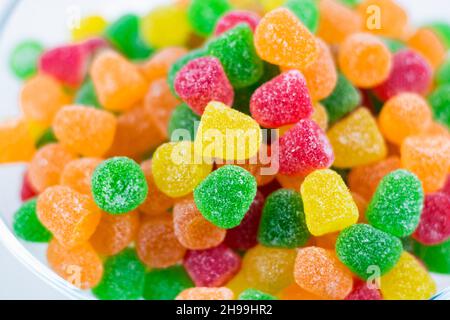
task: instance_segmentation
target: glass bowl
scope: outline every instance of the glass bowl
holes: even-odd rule
[[[0,93],[1,99],[0,120],[19,114],[18,99],[21,83],[9,72],[8,61],[9,55],[13,47],[19,42],[26,39],[37,39],[49,47],[68,41],[70,32],[69,27],[73,15],[101,14],[111,20],[126,12],[146,13],[153,7],[171,1],[167,0],[60,0],[3,0],[6,4],[3,14],[0,18]],[[47,267],[45,255],[46,245],[29,243],[18,240],[12,232],[12,223],[13,213],[21,206],[19,197],[22,177],[25,168],[24,164],[0,165],[0,241],[18,260],[37,276],[41,278],[49,285],[53,287],[71,299],[93,299],[90,292],[77,289],[66,282]],[[448,19],[445,10],[439,10],[442,0],[397,0],[407,8],[414,23],[426,22],[435,19]],[[450,276],[434,275],[433,276],[437,282],[439,291],[443,290],[437,299],[448,297],[444,289],[450,286]]]

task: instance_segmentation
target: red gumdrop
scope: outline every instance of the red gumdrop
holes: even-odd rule
[[[175,89],[180,98],[190,106],[195,113],[202,115],[207,104],[212,101],[216,101],[221,102],[229,106],[233,105],[234,95],[234,91],[226,75],[220,62],[217,58],[209,57],[203,57],[191,61],[179,71],[175,79]]]
[[[291,70],[276,77],[270,81],[264,84],[255,91],[251,98],[250,105],[250,111],[254,119],[262,126],[268,128],[278,128],[282,126],[295,123],[302,119],[309,118],[313,112],[313,108],[311,99],[304,76],[299,70]]]
[[[98,50],[105,48],[109,46],[108,42],[104,39],[99,37],[95,37],[87,40],[81,43],[80,45],[83,46],[87,53],[88,54],[93,54]]]
[[[409,92],[425,95],[431,84],[433,71],[431,67],[427,61],[418,53],[409,49],[405,49],[396,53],[393,57],[393,62],[390,74],[386,81],[374,89],[375,94],[382,100],[386,101],[400,93]]]
[[[234,10],[222,16],[216,25],[214,35],[217,36],[233,28],[241,23],[246,23],[251,29],[254,32],[261,19],[259,15],[253,12],[244,10]]]
[[[424,207],[420,219],[419,225],[413,235],[413,238],[426,245],[433,245],[441,243],[447,240],[450,236],[450,196],[440,192],[428,194],[425,197]]]
[[[258,191],[248,211],[244,217],[240,225],[234,228],[227,230],[226,237],[224,243],[228,246],[233,249],[240,250],[247,250],[257,245],[257,237],[258,229],[261,217],[265,199],[262,193]]]
[[[285,133],[279,140],[279,173],[292,176],[305,176],[315,170],[329,168],[334,161],[334,155],[332,147],[326,135],[323,131],[314,121],[307,119],[303,119]]]
[[[346,300],[382,300],[381,292],[377,289],[372,289],[367,286],[367,283],[361,280],[357,279],[355,279],[353,287],[353,289],[350,293],[345,299]]]
[[[442,192],[447,194],[450,195],[450,175],[448,175],[447,180],[444,186],[441,190]]]
[[[218,287],[223,285],[229,281],[239,271],[241,264],[241,259],[236,253],[225,245],[222,244],[214,248],[205,250],[200,250],[188,251],[184,259],[184,265],[188,273],[197,287]]]
[[[21,190],[21,194],[20,194],[22,202],[24,202],[36,196],[38,194],[37,193],[33,188],[30,183],[28,177],[28,172],[25,172],[23,176]]]

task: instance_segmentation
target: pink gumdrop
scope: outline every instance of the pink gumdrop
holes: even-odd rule
[[[264,84],[253,93],[250,103],[250,111],[254,119],[262,126],[268,128],[278,128],[282,126],[295,123],[302,119],[310,117],[313,112],[313,108],[311,98],[307,87],[305,78],[301,72],[296,70],[291,70],[276,77],[270,81]]]
[[[219,60],[212,57],[203,57],[191,61],[179,71],[175,79],[175,89],[180,98],[190,106],[195,113],[202,115],[207,104],[212,101],[218,101],[230,106],[233,104],[234,96],[234,91],[227,77]]]
[[[245,216],[240,225],[234,228],[227,230],[226,237],[224,243],[233,249],[240,250],[247,250],[257,245],[257,235],[260,221],[265,199],[262,193],[258,191],[253,202]]]
[[[413,235],[413,238],[426,245],[435,245],[443,242],[450,238],[450,196],[440,192],[425,195],[425,201],[419,224]]]
[[[303,119],[285,133],[279,140],[279,173],[286,175],[297,176],[304,176],[315,170],[329,168],[334,161],[334,155],[331,144],[323,131],[314,121],[307,119]]]
[[[346,300],[382,300],[381,292],[377,289],[372,289],[367,286],[367,283],[358,279],[354,281],[353,289],[350,293],[345,299]]]
[[[374,89],[374,91],[381,100],[385,101],[395,96],[400,93],[407,92],[411,92],[423,95],[426,93],[430,86],[432,81],[432,69],[428,62],[418,53],[409,49],[405,49],[396,53],[393,57],[393,64],[390,75],[386,81]]]
[[[222,244],[217,247],[211,249],[203,250],[188,251],[184,259],[184,265],[188,273],[194,282],[196,286],[202,287],[218,287],[223,285],[229,281],[239,270],[241,265],[241,259],[236,253],[225,245]]]
[[[26,171],[23,176],[21,189],[21,193],[20,194],[22,202],[24,202],[36,196],[38,194],[37,193],[33,188],[30,183],[28,178],[28,174]]]
[[[450,175],[448,175],[447,178],[446,182],[444,186],[441,190],[442,192],[447,194],[450,195]]]
[[[216,25],[214,35],[217,36],[233,28],[239,24],[244,23],[248,24],[252,31],[254,32],[261,19],[259,15],[253,12],[244,10],[234,10],[222,16]]]

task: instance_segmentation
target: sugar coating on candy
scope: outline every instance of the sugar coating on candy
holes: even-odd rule
[[[257,13],[251,11],[241,10],[233,10],[223,15],[217,23],[215,28],[214,35],[217,36],[233,28],[241,23],[246,23],[251,29],[254,32],[261,18]]]
[[[411,135],[420,133],[425,131],[432,121],[432,116],[430,108],[426,100],[417,94],[411,93],[401,93],[387,101],[384,105],[379,116],[379,121],[380,129],[386,139],[395,144],[400,145],[405,138]]]
[[[339,259],[344,264],[354,273],[363,279],[368,279],[375,272],[379,272],[383,275],[390,271],[397,264],[402,252],[402,244],[399,239],[373,227],[365,224],[355,224],[342,231],[338,237],[336,244],[336,252]]]
[[[136,240],[136,246],[139,257],[149,268],[164,268],[172,266],[181,261],[185,254],[186,250],[179,242],[174,233],[173,219],[172,216],[166,213],[159,216],[149,218],[144,221],[140,226]]]
[[[228,11],[232,8],[228,0],[194,0],[189,3],[188,9],[188,18],[191,25],[195,32],[200,35],[206,37],[212,34],[216,25],[217,21]]]
[[[193,288],[190,288],[182,291],[176,298],[176,300],[234,300],[234,295],[233,291],[225,287],[212,288],[204,287],[197,287]]]
[[[37,199],[32,199],[22,204],[22,205],[14,215],[13,222],[13,226],[14,234],[18,237],[26,241],[35,242],[48,242],[52,237],[51,233],[46,229],[38,219],[36,211]]]
[[[270,294],[268,294],[259,290],[253,289],[246,289],[239,295],[238,299],[241,300],[257,300],[261,301],[266,300],[277,300],[278,298]]]
[[[315,236],[319,236],[341,230],[355,223],[358,219],[359,214],[358,209],[347,187],[341,177],[335,172],[328,169],[317,170],[308,175],[301,186],[301,193],[308,230]]]
[[[441,243],[448,240],[450,237],[450,196],[444,193],[438,192],[431,194],[427,194],[425,197],[424,207],[421,215],[419,224],[413,235],[414,239],[426,245],[433,245]]]
[[[296,70],[291,70],[280,75],[258,88],[253,94],[250,103],[250,111],[254,119],[262,126],[268,128],[277,128],[289,124],[293,124],[297,122],[301,119],[309,118],[313,111],[311,99],[306,83],[305,79],[302,73]]]
[[[82,194],[91,195],[91,180],[93,173],[98,165],[103,161],[99,158],[81,158],[73,160],[66,165],[65,166],[61,174],[60,181],[61,185],[70,187],[74,190]]]
[[[194,198],[196,206],[206,219],[218,227],[228,229],[236,227],[240,224],[254,199],[256,195],[257,187],[255,179],[249,172],[242,168],[234,165],[227,165],[218,169],[206,177],[194,191]]]
[[[436,120],[444,125],[450,130],[450,112],[448,108],[448,103],[450,100],[450,84],[446,84],[441,86],[436,89],[429,95],[428,100],[432,108],[433,115]]]
[[[387,147],[382,135],[378,128],[376,121],[367,108],[359,108],[347,117],[336,123],[328,132],[328,138],[333,148],[335,156],[334,166],[340,168],[350,168],[356,166],[369,164],[384,159],[387,153]]]
[[[450,274],[450,239],[440,244],[431,246],[427,246],[423,245],[418,242],[414,242],[413,245],[414,254],[425,264],[427,268],[430,272],[434,272],[442,274]]]
[[[295,248],[303,246],[307,241],[309,237],[309,232],[306,225],[302,200],[298,192],[288,189],[279,189],[270,195],[266,200],[262,214],[261,220],[258,233],[258,239],[261,244],[270,247]]]
[[[358,280],[354,280],[353,288],[351,292],[345,298],[345,300],[382,300],[383,298],[378,288],[370,288],[367,282],[357,279]]]
[[[174,266],[164,269],[154,269],[148,272],[145,277],[145,282],[143,294],[144,299],[149,300],[173,300],[184,290],[195,286],[183,267],[184,266]]]
[[[262,59],[271,63],[301,70],[314,62],[318,55],[317,44],[313,35],[291,11],[285,8],[278,8],[266,14],[259,24],[255,32],[255,44],[257,52]]]
[[[226,235],[224,242],[226,245],[233,249],[240,250],[247,250],[257,245],[257,235],[265,199],[262,193],[258,191],[249,209],[241,222],[237,227],[227,230]]]
[[[430,299],[436,292],[436,284],[423,265],[414,256],[404,251],[398,262],[394,268],[386,274],[380,278],[381,290],[384,299],[389,300],[423,300]]]
[[[20,197],[22,202],[24,202],[31,199],[37,195],[37,193],[31,185],[29,181],[28,174],[28,173],[26,170],[23,175],[22,182],[22,184],[20,192]]]
[[[447,49],[444,44],[436,33],[432,29],[425,27],[419,29],[408,39],[407,43],[410,48],[420,53],[427,59],[431,66],[435,69],[441,65],[445,61]]]
[[[214,248],[203,250],[188,251],[183,262],[185,268],[197,287],[218,287],[225,284],[239,271],[241,264],[241,258],[229,248],[222,244]]]
[[[91,79],[85,81],[77,92],[73,102],[77,104],[77,105],[81,105],[101,109],[102,107],[98,99],[97,93],[96,93],[94,84]]]
[[[200,117],[187,105],[183,103],[176,108],[173,112],[169,121],[168,128],[168,136],[170,141],[175,142],[186,139],[190,141],[194,141],[197,131],[198,124],[200,121]]]
[[[104,270],[102,261],[91,245],[87,242],[81,244],[73,248],[68,248],[62,245],[54,238],[49,244],[47,250],[47,260],[50,267],[61,277],[73,285],[83,290],[90,289],[96,286],[101,280]],[[79,272],[75,278],[74,276],[75,272]]]
[[[108,258],[104,265],[104,274],[100,283],[92,291],[96,297],[102,300],[131,300],[141,298],[144,286],[145,276],[145,267],[139,260],[134,249],[126,249],[118,255]]]
[[[211,101],[218,101],[228,105],[233,105],[234,91],[225,73],[219,60],[211,57],[205,57],[193,60],[186,64],[178,73],[175,79],[175,89],[180,98],[190,106],[197,114],[201,115],[207,105]]]
[[[30,134],[27,122],[23,119],[11,119],[0,123],[0,163],[6,163],[27,161],[31,160],[36,150],[34,140]]]
[[[176,61],[187,54],[188,54],[188,50],[182,47],[175,46],[162,49],[157,52],[148,60],[141,65],[140,68],[149,83],[157,79],[163,78],[167,77],[172,66]]]
[[[208,54],[219,59],[230,81],[234,88],[241,88],[249,86],[257,82],[263,76],[263,64],[255,49],[253,33],[249,26],[245,23],[241,23],[232,29],[209,41],[206,45]]]
[[[305,248],[300,248],[297,254],[294,269],[294,275],[296,283],[305,290],[322,297],[330,299],[343,299],[351,292],[353,282],[352,275],[348,269],[337,259],[333,251],[329,251],[325,249],[317,247],[307,247]]]
[[[175,235],[182,245],[187,248],[193,250],[199,250],[212,248],[217,246],[224,241],[226,230],[219,228],[205,219],[198,210],[193,200],[194,199],[186,199],[176,203],[173,209],[174,229]]]
[[[320,102],[324,105],[328,112],[329,120],[331,123],[335,122],[353,110],[360,105],[361,99],[360,93],[358,91],[349,81],[345,76],[339,73],[336,85],[333,91],[326,99]]]
[[[156,186],[165,194],[171,197],[181,197],[190,194],[197,186],[212,170],[212,165],[205,162],[194,155],[194,146],[192,142],[187,141],[166,143],[160,146],[154,153],[152,161],[152,172]]]
[[[316,2],[312,0],[289,0],[284,3],[285,7],[292,11],[309,30],[311,33],[315,33],[317,30],[319,22],[319,11],[318,6]]]
[[[302,119],[293,127],[286,132],[279,140],[279,173],[287,175],[305,175],[315,170],[330,167],[334,160],[334,154],[331,145],[322,129],[313,121],[308,119]]]
[[[428,62],[418,53],[409,49],[404,49],[394,54],[392,62],[392,68],[389,77],[381,84],[374,89],[377,96],[384,101],[393,97],[400,93],[406,92],[410,92],[424,95],[429,89],[432,79],[432,69]]]
[[[9,64],[11,69],[18,78],[22,79],[26,79],[36,74],[37,70],[37,64],[40,56],[44,50],[44,48],[39,42],[32,40],[27,40],[20,43],[15,47],[11,53],[9,60]]]
[[[134,210],[145,201],[148,192],[148,188],[144,174],[139,165],[132,160],[125,157],[116,157],[107,160],[102,163],[96,168],[92,177],[92,194],[97,205],[103,210],[112,214],[122,214]]]
[[[206,160],[216,158],[226,160],[244,160],[249,159],[257,155],[262,143],[262,133],[257,122],[252,118],[219,102],[210,102],[206,108],[202,116],[194,144],[194,150],[197,155]]]

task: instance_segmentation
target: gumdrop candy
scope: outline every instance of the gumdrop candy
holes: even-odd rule
[[[21,79],[27,79],[36,74],[38,67],[38,62],[39,58],[44,51],[44,47],[39,42],[32,40],[27,40],[18,44],[13,50],[10,56],[9,60],[9,64],[11,69],[16,76]]]
[[[144,299],[149,300],[173,300],[184,290],[195,286],[190,278],[183,267],[184,266],[175,266],[164,269],[154,269],[148,272],[145,277],[145,282],[143,294]]]
[[[13,222],[13,226],[14,234],[21,239],[32,242],[49,242],[52,237],[51,233],[45,228],[39,220],[36,213],[37,199],[32,199],[22,204],[22,205],[14,215]]]
[[[180,141],[185,139],[190,141],[194,141],[196,136],[198,125],[200,122],[200,117],[187,105],[183,103],[176,107],[172,113],[168,125],[168,136],[170,141],[175,142]]]
[[[436,84],[439,86],[441,85],[450,84],[450,59],[447,59],[439,68],[436,72],[435,77]]]
[[[84,17],[80,20],[79,27],[73,28],[71,34],[72,40],[76,41],[80,41],[92,38],[93,37],[99,36],[103,33],[109,23],[102,16],[96,15],[92,15]]]
[[[186,48],[180,47],[169,47],[160,50],[153,55],[151,57],[148,61],[144,62],[140,67],[141,72],[142,72],[149,83],[153,82],[153,81],[158,79],[167,77],[172,66],[177,60],[189,53]]]
[[[284,6],[293,12],[301,21],[308,29],[311,33],[315,33],[317,31],[319,23],[319,11],[318,4],[313,0],[287,0],[284,4]]]
[[[218,36],[227,31],[233,28],[241,23],[246,23],[251,29],[254,32],[256,28],[260,21],[261,17],[256,13],[251,11],[239,10],[233,10],[223,15],[217,23],[215,27],[214,36]]]
[[[450,113],[448,107],[447,107],[450,100],[450,84],[446,84],[437,88],[429,95],[428,99],[430,106],[431,104],[433,114],[435,119],[440,123],[446,126],[450,131]]]
[[[94,84],[91,79],[87,79],[82,85],[77,92],[74,98],[74,102],[76,105],[80,105],[88,107],[92,107],[94,108],[101,109],[102,107],[98,99],[97,93],[96,93]]]
[[[228,11],[232,8],[228,0],[191,0],[188,9],[188,18],[191,25],[195,32],[201,36],[205,37],[209,36],[214,32],[214,28],[221,17]]]
[[[375,287],[371,288],[367,282],[357,279],[355,279],[353,284],[353,288],[351,292],[345,298],[345,300],[382,300],[383,298],[379,289]]]
[[[278,298],[274,296],[255,289],[246,289],[239,295],[238,300],[256,300],[260,301],[267,300],[277,300]]]
[[[284,288],[276,295],[281,298],[279,299],[286,300],[327,300],[323,298],[303,289],[295,283],[292,284]]]
[[[440,244],[431,246],[427,246],[423,245],[418,242],[414,242],[413,245],[414,252],[421,260],[425,265],[430,272],[434,272],[442,274],[450,274],[450,239]]]
[[[22,202],[24,202],[33,198],[37,195],[37,193],[31,185],[28,177],[28,173],[26,170],[23,175],[22,182],[22,184],[20,192],[20,197]]]
[[[92,176],[96,168],[102,161],[101,159],[97,158],[79,158],[71,161],[65,165],[63,170],[60,176],[60,185],[67,186],[80,193],[87,195],[91,195],[91,182]]]
[[[410,48],[418,52],[423,55],[434,69],[438,67],[445,61],[447,50],[440,38],[429,28],[420,28],[408,39],[407,44]]]
[[[30,134],[27,122],[23,119],[12,119],[0,123],[0,163],[23,162],[30,161],[35,153],[35,142]]]
[[[225,287],[212,288],[204,287],[194,287],[196,288],[191,288],[183,290],[176,298],[176,300],[203,300],[201,301],[208,300],[234,300],[234,293],[229,289]]]

